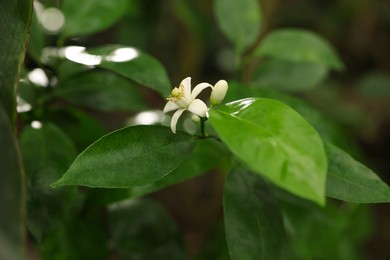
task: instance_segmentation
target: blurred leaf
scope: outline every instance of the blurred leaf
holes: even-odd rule
[[[244,161],[252,170],[266,177],[275,184],[297,195],[315,202],[321,205],[325,204],[325,188],[327,161],[321,138],[308,122],[295,111],[283,103],[274,100],[262,98],[248,98],[232,102],[210,111],[210,122],[220,137],[237,157]]]
[[[86,65],[90,62],[99,67],[112,71],[132,80],[140,84],[150,88],[158,92],[164,97],[169,96],[171,89],[171,84],[164,68],[159,61],[147,54],[141,51],[131,47],[120,45],[107,45],[100,47],[82,51],[75,53],[71,58],[74,62]],[[88,67],[82,66],[76,71],[80,71]],[[73,68],[68,66],[68,70]]]
[[[60,223],[67,214],[72,206],[76,195],[76,187],[69,187],[56,190],[50,189],[49,185],[54,181],[59,178],[77,156],[75,148],[71,140],[58,128],[51,124],[43,124],[42,128],[38,129],[30,127],[25,128],[21,135],[20,142],[26,174],[28,196],[27,200],[28,218],[28,226],[30,231],[39,242],[43,240],[45,235],[52,231],[54,227]]]
[[[371,203],[390,202],[390,187],[384,182],[373,172],[368,168],[362,164],[354,160],[350,155],[333,145],[326,143],[325,147],[328,156],[329,164],[327,180],[327,195],[334,198],[351,202],[364,203]]]
[[[42,259],[59,260],[81,260],[90,259],[103,260],[110,259],[107,244],[107,236],[105,228],[106,226],[104,212],[99,208],[89,207],[87,202],[86,206],[68,213],[68,220],[51,232],[46,239],[44,244],[39,247],[40,254]]]
[[[25,196],[23,186],[25,186],[23,172],[17,141],[13,134],[13,130],[8,117],[3,108],[3,104],[0,102],[0,163],[1,167],[0,176],[0,202],[2,214],[0,214],[0,259],[24,259],[24,225],[23,221],[25,212],[24,197]]]
[[[92,187],[119,188],[123,188],[148,184],[156,181],[162,178],[174,170],[186,159],[190,156],[195,144],[195,139],[189,135],[182,132],[173,135],[169,128],[161,126],[134,126],[121,129],[113,132],[103,137],[94,143],[81,153],[61,179],[54,183],[53,187],[68,185],[82,185]]]
[[[225,184],[224,197],[224,216],[226,237],[230,255],[232,260],[239,259],[282,259],[285,233],[282,215],[276,200],[267,184],[260,176],[243,169],[237,169],[228,174]]]
[[[65,17],[65,23],[61,34],[64,39],[72,36],[76,36],[90,34],[98,32],[108,28],[121,19],[128,9],[128,0],[117,0],[113,1],[109,0],[85,0],[81,2],[77,0],[67,0],[62,2],[61,8]]]
[[[279,194],[279,204],[283,210],[286,229],[290,239],[286,247],[286,254],[290,260],[315,259],[334,259],[353,260],[366,259],[362,249],[371,232],[372,226],[372,221],[367,207],[357,204],[344,204],[336,207],[331,199],[324,208],[292,196],[286,193]]]
[[[299,63],[287,61],[270,59],[261,63],[255,71],[253,76],[252,83],[261,87],[266,88],[295,91],[299,91],[314,88],[325,79],[328,71],[323,65],[310,63]]]
[[[227,37],[234,44],[235,48],[239,53],[243,53],[251,44],[253,44],[260,32],[261,17],[260,7],[257,0],[215,0],[215,14],[220,27],[222,31]]]
[[[173,221],[164,209],[158,203],[148,200],[130,200],[119,203],[110,205],[108,209],[108,222],[114,248],[125,259],[163,259],[168,257],[170,259],[186,259],[184,249],[179,234],[178,229]]]
[[[94,70],[74,76],[60,82],[59,83],[54,91],[55,95],[64,98],[72,103],[99,111],[128,111],[141,110],[146,108],[145,100],[133,83],[122,77],[106,71],[98,71]]]
[[[3,110],[9,118],[13,122],[16,112],[16,90],[25,54],[28,34],[30,26],[33,5],[31,0],[19,0],[15,1],[0,1],[0,30],[1,34],[0,39],[0,59],[1,63],[0,82],[0,102]]]
[[[43,29],[41,25],[38,20],[36,12],[33,12],[32,18],[30,35],[28,49],[28,53],[36,60],[34,61],[40,62],[41,54],[42,54],[42,50],[44,46],[44,38]]]
[[[279,29],[272,32],[265,37],[256,51],[256,54],[260,56],[266,56],[287,61],[301,63],[311,63],[321,65],[329,69],[341,70],[344,66],[334,50],[322,37],[312,32],[300,29]]]
[[[383,74],[379,72],[372,72],[365,75],[359,80],[358,85],[360,93],[364,95],[369,97],[384,98],[389,98],[390,96],[390,77],[387,75]]]
[[[77,151],[81,151],[98,139],[103,136],[106,132],[101,123],[93,117],[78,109],[69,107],[65,109],[53,109],[48,112],[43,120],[54,123],[62,129],[72,140],[77,148]]]

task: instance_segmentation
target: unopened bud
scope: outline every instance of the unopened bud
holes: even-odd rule
[[[201,122],[200,121],[200,117],[198,115],[194,114],[193,114],[191,118],[191,120],[195,123]]]
[[[220,104],[225,97],[228,89],[228,83],[224,80],[219,80],[214,86],[211,93],[210,100],[211,104],[216,105]]]

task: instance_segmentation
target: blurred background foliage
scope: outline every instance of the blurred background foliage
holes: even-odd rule
[[[50,179],[30,186],[30,195],[29,227],[32,243],[37,244],[41,255],[48,259],[57,250],[70,253],[55,259],[104,259],[108,258],[153,259],[163,256],[169,251],[174,259],[189,255],[196,259],[228,259],[222,221],[222,201],[223,177],[216,169],[210,173],[154,193],[147,200],[103,206],[121,199],[134,196],[121,191],[77,189],[58,190],[54,196],[45,197],[47,184],[60,176],[78,152],[107,132],[122,127],[125,122],[134,122],[134,115],[143,110],[161,110],[165,100],[151,89],[141,88],[101,68],[80,74],[86,67],[78,64],[54,60],[55,66],[42,65],[42,47],[76,45],[91,48],[109,44],[132,46],[154,57],[162,63],[173,85],[177,85],[184,77],[191,76],[194,82],[215,82],[222,78],[240,81],[237,85],[253,82],[258,85],[266,85],[307,101],[293,106],[295,99],[284,98],[286,103],[315,117],[319,117],[316,111],[305,108],[306,103],[319,109],[334,124],[340,125],[348,138],[340,140],[340,144],[378,173],[385,182],[390,183],[390,3],[384,0],[284,0],[259,0],[262,11],[261,33],[256,41],[244,54],[239,69],[234,48],[218,26],[213,1],[203,0],[169,0],[165,1],[143,0],[100,1],[93,9],[88,5],[91,1],[79,2],[77,7],[71,6],[75,1],[40,0],[36,5],[38,11],[33,19],[29,48],[19,93],[29,103],[34,105],[34,110],[19,114],[19,128],[24,130],[20,141],[26,164],[35,162],[34,155],[29,153],[30,140],[35,139],[48,144],[57,143],[69,151],[65,154],[55,154],[53,150],[39,156],[57,165],[47,169]],[[281,194],[280,202],[287,216],[285,220],[288,234],[293,238],[287,252],[293,259],[389,259],[390,227],[390,205],[380,204],[371,206],[342,203],[330,199],[327,208],[319,208]],[[329,41],[336,49],[345,65],[342,71],[328,73],[312,66],[296,65],[292,71],[290,65],[273,60],[249,61],[256,46],[272,29],[290,27],[306,29],[317,33]],[[53,28],[44,28],[45,8],[57,7],[65,13],[65,27],[57,34]],[[50,84],[28,79],[36,68],[43,68],[48,76],[55,76],[66,91],[52,91],[38,86]],[[39,133],[23,126],[36,120],[53,122]],[[56,204],[62,198],[69,202],[51,212],[39,212],[39,205]],[[84,86],[83,93],[71,89],[75,84],[72,80]],[[267,94],[267,89],[259,88],[259,96],[272,96],[276,93]],[[105,93],[106,86],[117,85],[116,92]],[[291,90],[287,87],[291,81],[300,86]],[[77,219],[66,217],[65,211],[77,215]],[[109,243],[104,239],[108,229],[111,230]],[[59,217],[65,225],[54,225]],[[72,255],[76,247],[81,254]],[[90,8],[91,12],[83,13],[84,8]],[[79,198],[77,203],[71,203],[75,197]],[[36,254],[32,245],[30,255]],[[92,25],[91,20],[96,22],[96,29]],[[44,238],[49,242],[40,245]],[[284,82],[283,75],[289,75]],[[240,95],[230,94],[234,98]]]

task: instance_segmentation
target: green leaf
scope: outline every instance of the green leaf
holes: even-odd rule
[[[227,175],[225,184],[224,195],[224,216],[226,237],[230,255],[232,260],[239,259],[282,259],[285,232],[282,215],[276,200],[267,184],[260,176],[243,169],[237,169]]]
[[[390,202],[390,187],[384,182],[371,170],[362,164],[353,159],[350,155],[333,145],[326,143],[325,147],[328,156],[329,164],[327,182],[327,196],[346,201],[361,203],[381,203]]]
[[[62,2],[61,8],[65,17],[65,23],[61,34],[63,38],[82,35],[91,34],[108,28],[118,21],[125,15],[128,8],[128,0],[117,0],[113,1],[109,0],[85,0],[81,2],[77,0],[67,0]]]
[[[309,259],[337,259],[350,260],[365,259],[362,245],[367,243],[372,231],[372,223],[370,211],[366,204],[341,203],[334,203],[333,199],[328,202],[326,207],[320,207],[312,203],[305,201],[279,190],[276,194],[279,200],[279,204],[284,214],[284,220],[289,239],[286,248],[286,255],[289,255],[288,259],[296,260]]]
[[[298,113],[283,103],[274,100],[262,98],[248,98],[226,104],[215,110],[210,110],[210,122],[215,130],[235,155],[245,162],[252,170],[266,177],[275,184],[297,195],[323,205],[325,201],[325,183],[327,168],[327,160],[320,136]]]
[[[163,259],[169,257],[169,259],[185,259],[185,254],[182,242],[180,238],[178,228],[162,206],[150,200],[130,200],[108,206],[108,222],[114,250],[127,259]]]
[[[60,180],[53,184],[53,187],[68,185],[82,185],[92,187],[117,188],[123,188],[142,185],[154,182],[162,178],[174,170],[186,159],[190,156],[195,144],[195,139],[189,135],[184,133],[173,134],[169,128],[161,126],[135,126],[121,129],[113,132],[103,137],[94,143],[81,153]]]
[[[257,0],[215,0],[215,12],[217,20],[222,31],[234,45],[236,49],[239,53],[243,53],[250,45],[254,43],[260,32],[261,17],[260,7]]]
[[[195,148],[190,158],[182,163],[181,165],[172,172],[163,178],[155,182],[146,185],[133,187],[129,189],[130,197],[135,197],[142,196],[149,193],[156,191],[169,186],[186,180],[200,175],[206,173],[214,168],[228,158],[227,152],[225,146],[214,140],[198,140]]]
[[[67,214],[72,206],[76,197],[76,187],[69,187],[56,190],[50,189],[49,185],[61,176],[77,156],[76,150],[71,140],[58,128],[51,124],[45,124],[39,129],[28,127],[24,129],[21,135],[20,142],[26,174],[28,196],[27,200],[28,218],[28,226],[30,231],[40,243],[48,233],[52,231],[55,226],[60,223]]]
[[[111,71],[130,79],[140,84],[150,88],[158,92],[164,97],[169,96],[171,89],[171,83],[164,68],[161,63],[149,55],[137,49],[128,46],[118,45],[108,45],[78,52],[73,56],[68,58],[77,63],[88,65],[92,64]]]
[[[72,139],[76,146],[78,151],[81,151],[101,137],[106,134],[106,130],[103,128],[102,124],[93,117],[80,110],[73,108],[60,109],[53,109],[49,111],[44,120],[49,122],[53,122],[66,132],[68,136]]]
[[[26,49],[27,37],[30,25],[32,13],[32,0],[19,0],[15,1],[0,1],[0,30],[1,34],[0,39],[0,61],[1,65],[0,80],[0,104],[2,104],[4,111],[13,122],[16,112],[16,90],[25,54]]]
[[[390,79],[389,75],[383,74],[382,73],[373,71],[365,75],[359,80],[358,85],[358,89],[361,94],[368,97],[377,98],[388,99],[390,96]]]
[[[325,79],[328,71],[326,67],[320,64],[306,63],[298,63],[280,60],[271,59],[265,61],[258,66],[254,73],[252,81],[255,85],[265,88],[294,91],[298,91],[310,89],[315,87]]]
[[[36,60],[34,61],[40,62],[41,54],[42,54],[42,50],[44,46],[44,38],[43,29],[41,25],[38,20],[36,11],[32,14],[32,18],[30,36],[28,48],[28,53]]]
[[[339,70],[343,69],[343,64],[332,47],[320,36],[312,32],[300,29],[280,29],[272,32],[266,36],[256,51],[256,54],[260,56],[266,56],[287,61],[301,63],[312,63],[324,66],[326,68]]]
[[[24,195],[25,197],[23,186],[25,185],[24,181],[23,170],[21,164],[21,160],[16,139],[13,134],[13,130],[8,117],[5,112],[1,102],[0,104],[0,163],[1,167],[0,176],[0,202],[2,214],[0,214],[0,259],[24,259],[24,225],[23,221],[25,212]]]
[[[128,111],[141,110],[147,108],[143,97],[133,83],[122,77],[106,71],[98,71],[94,70],[74,76],[65,80],[60,82],[54,92],[58,96],[63,98],[74,104],[100,111]]]

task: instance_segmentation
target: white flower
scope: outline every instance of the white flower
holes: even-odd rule
[[[199,95],[201,91],[208,87],[213,87],[207,83],[201,83],[195,86],[191,93],[191,78],[187,76],[181,83],[179,87],[172,90],[171,95],[167,99],[168,101],[163,110],[164,113],[171,111],[178,110],[172,115],[171,126],[172,133],[176,133],[176,125],[179,118],[185,110],[187,110],[201,117],[205,117],[208,109],[207,105],[203,101],[199,99],[194,99]]]
[[[211,104],[216,105],[220,104],[223,99],[225,98],[228,88],[228,83],[224,80],[219,80],[214,86],[211,93],[210,100]]]

